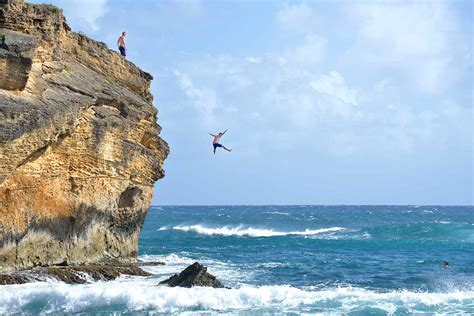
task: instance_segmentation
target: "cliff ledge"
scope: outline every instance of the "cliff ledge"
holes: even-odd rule
[[[150,86],[152,76],[122,58],[103,44],[71,31],[60,9],[49,5],[32,5],[20,0],[0,0],[0,271],[11,271],[37,266],[90,263],[110,261],[130,262],[136,258],[139,234],[152,198],[154,182],[164,176],[163,163],[169,152],[167,144],[159,137],[160,128],[156,121],[158,111],[153,107]]]

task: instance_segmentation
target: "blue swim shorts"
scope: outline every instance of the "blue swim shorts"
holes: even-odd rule
[[[119,49],[122,56],[126,57],[126,51],[125,47],[121,46],[119,46]]]

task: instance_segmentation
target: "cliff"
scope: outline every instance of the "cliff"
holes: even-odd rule
[[[160,127],[156,122],[158,111],[153,107],[150,86],[152,76],[122,58],[103,44],[71,31],[60,9],[49,5],[32,5],[20,0],[0,0],[0,271],[11,271],[40,265],[71,264],[111,261],[129,262],[136,258],[139,234],[152,198],[154,182],[164,176],[163,163],[169,152],[167,144],[159,137]]]

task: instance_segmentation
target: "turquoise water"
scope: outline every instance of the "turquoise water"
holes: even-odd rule
[[[187,206],[151,207],[142,231],[139,253],[140,259],[148,261],[165,261],[167,265],[145,268],[154,274],[149,278],[123,277],[113,282],[98,282],[86,285],[67,285],[57,282],[7,286],[0,287],[0,312],[53,313],[126,313],[133,314],[164,313],[264,315],[279,314],[316,314],[321,313],[367,315],[428,313],[474,314],[474,207],[412,206],[221,206],[203,207]],[[195,261],[200,261],[227,286],[234,289],[193,288],[187,289],[156,286],[159,281],[181,270]],[[449,261],[449,268],[443,268],[443,260]]]

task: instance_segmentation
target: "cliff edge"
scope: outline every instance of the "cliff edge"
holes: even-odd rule
[[[71,31],[60,9],[50,5],[32,5],[20,0],[0,0],[0,271],[11,271],[37,266],[114,261],[127,262],[136,259],[139,234],[152,198],[154,182],[164,176],[163,163],[169,152],[167,144],[159,137],[160,127],[156,122],[158,110],[153,107],[150,86],[152,76],[122,58],[103,44]]]

